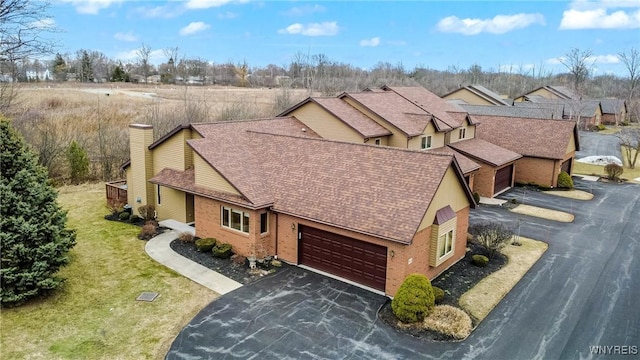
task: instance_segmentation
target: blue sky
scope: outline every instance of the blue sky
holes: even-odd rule
[[[514,72],[535,67],[559,73],[565,69],[557,60],[571,48],[590,49],[593,53],[592,62],[596,73],[613,73],[624,75],[625,71],[617,56],[619,52],[640,47],[640,0],[550,1],[272,1],[226,0],[141,1],[121,0],[54,0],[48,15],[62,31],[56,35],[61,46],[59,51],[72,53],[80,49],[98,50],[115,59],[135,61],[135,50],[143,43],[151,47],[153,63],[166,62],[162,49],[178,46],[181,54],[191,58],[200,58],[217,63],[247,61],[251,66],[288,65],[296,53],[326,55],[329,59],[369,69],[379,62],[402,63],[408,71],[418,66],[444,70],[453,65],[463,70],[476,63],[484,69],[512,68]]]

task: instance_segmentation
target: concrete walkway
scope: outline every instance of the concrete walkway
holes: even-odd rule
[[[507,202],[507,200],[505,200],[494,198],[482,197],[481,195],[479,204],[492,205],[500,205],[500,206]]]
[[[171,249],[170,243],[177,238],[180,233],[185,231],[178,226],[179,230],[173,230],[167,231],[153,238],[146,243],[145,250],[148,255],[156,261],[184,276],[222,295],[241,287],[241,284],[182,256]],[[172,224],[162,221],[161,226],[170,228]]]

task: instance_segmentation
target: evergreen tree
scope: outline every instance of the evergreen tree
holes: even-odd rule
[[[81,67],[81,82],[93,82],[94,78],[92,59],[91,58],[86,50],[82,50]]]
[[[54,60],[53,63],[53,72],[56,80],[59,81],[65,81],[67,76],[67,65],[63,57],[58,53],[57,52]]]
[[[24,140],[11,125],[7,119],[0,118],[0,200],[0,246],[2,250],[0,264],[0,306],[12,306],[19,305],[32,298],[43,295],[61,286],[64,280],[56,276],[60,268],[69,263],[68,252],[75,245],[76,231],[65,228],[67,217],[56,201],[57,193],[49,183],[46,169],[38,164],[37,158],[27,146]]]
[[[111,80],[113,82],[127,82],[129,81],[129,77],[127,73],[124,71],[121,61],[115,68],[112,73]]]
[[[89,160],[87,152],[83,147],[74,140],[70,145],[67,151],[67,158],[69,163],[70,169],[70,173],[71,181],[76,184],[85,179],[89,173]]]

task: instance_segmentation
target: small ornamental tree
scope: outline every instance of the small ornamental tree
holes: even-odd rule
[[[401,321],[405,323],[410,323],[421,322],[433,309],[435,305],[435,296],[430,282],[428,278],[421,274],[410,274],[403,282],[393,299],[391,305],[394,315]]]
[[[513,231],[499,223],[493,222],[484,222],[477,224],[471,225],[468,230],[469,233],[473,235],[473,241],[481,245],[485,250],[488,258],[492,259],[499,250],[506,245],[508,241],[513,235]]]
[[[624,170],[623,167],[614,163],[611,163],[606,165],[604,169],[607,174],[609,179],[612,180],[617,180],[622,175]]]
[[[61,286],[64,280],[56,275],[60,268],[69,263],[68,252],[75,244],[76,235],[74,231],[66,228],[66,212],[62,210],[56,201],[58,192],[50,185],[46,169],[38,164],[37,156],[30,151],[23,139],[11,125],[8,120],[0,117],[0,246],[2,250],[0,265],[0,306],[14,306],[19,305],[32,298],[43,295]]]
[[[83,147],[74,140],[71,143],[67,151],[67,159],[69,163],[71,180],[75,185],[82,181],[88,176],[89,172],[89,160],[87,152]]]

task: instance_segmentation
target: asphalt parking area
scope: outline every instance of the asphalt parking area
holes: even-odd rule
[[[549,242],[549,250],[464,342],[434,342],[399,333],[378,320],[375,314],[386,298],[367,291],[299,268],[293,267],[223,296],[206,307],[180,332],[167,355],[168,359],[221,358],[300,359],[553,359],[596,358],[590,351],[590,346],[640,346],[640,312],[636,311],[637,300],[640,296],[640,267],[636,265],[640,254],[640,185],[593,183],[576,180],[578,189],[594,192],[595,198],[589,201],[572,200],[541,193],[524,194],[529,204],[563,210],[573,203],[574,223],[562,223],[515,214],[503,208],[482,206],[471,212],[470,223],[486,220],[498,221],[512,225],[519,224],[520,235]],[[500,196],[506,199],[521,196],[516,188]]]

